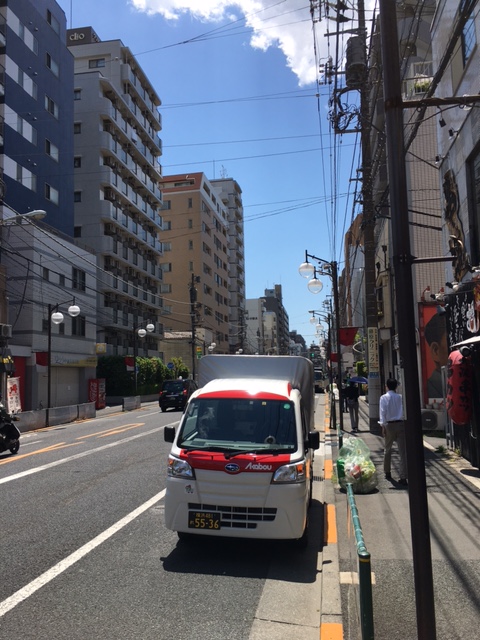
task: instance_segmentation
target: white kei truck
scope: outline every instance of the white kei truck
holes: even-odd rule
[[[165,503],[166,528],[177,532],[181,540],[191,539],[193,534],[228,537],[294,540],[300,546],[307,544],[308,512],[312,497],[314,451],[319,448],[319,432],[314,429],[314,379],[312,363],[304,357],[288,356],[206,355],[199,362],[199,389],[191,396],[177,430],[172,425],[164,428],[165,441],[172,443],[168,464]]]

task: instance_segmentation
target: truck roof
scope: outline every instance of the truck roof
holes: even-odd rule
[[[226,392],[231,397],[258,397],[266,399],[278,399],[289,400],[293,388],[288,381],[280,380],[272,380],[253,378],[229,378],[225,379],[216,379],[209,382],[205,385],[196,393],[196,397],[226,397]]]

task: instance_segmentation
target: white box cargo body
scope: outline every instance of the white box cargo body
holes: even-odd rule
[[[191,397],[176,434],[173,427],[165,427],[165,439],[173,443],[169,459],[165,508],[166,526],[182,535],[191,533],[237,537],[280,539],[306,539],[307,513],[312,490],[314,450],[319,447],[319,434],[314,429],[314,406],[313,365],[306,358],[283,356],[232,356],[212,355],[201,358],[199,368],[199,389]]]

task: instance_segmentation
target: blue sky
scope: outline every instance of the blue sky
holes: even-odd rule
[[[317,69],[333,51],[327,50],[329,38],[323,36],[327,27],[334,32],[337,23],[324,19],[313,27],[308,0],[238,0],[233,4],[224,0],[56,0],[66,13],[68,27],[92,26],[102,40],[120,39],[135,55],[161,98],[163,157],[163,175],[186,171],[203,171],[208,178],[233,177],[243,190],[245,229],[246,293],[248,298],[259,298],[267,288],[282,284],[284,305],[290,318],[290,327],[303,335],[309,345],[316,335],[307,311],[321,308],[321,303],[331,291],[331,282],[325,277],[323,291],[315,296],[306,289],[307,281],[299,276],[298,267],[304,260],[305,250],[325,260],[337,259],[341,271],[343,258],[343,237],[352,217],[352,203],[347,194],[353,154],[357,152],[355,134],[335,140],[327,120],[329,87],[317,84]],[[338,172],[331,176],[333,159]],[[335,208],[332,193],[337,195]]]

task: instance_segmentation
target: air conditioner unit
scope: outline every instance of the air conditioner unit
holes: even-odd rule
[[[3,338],[11,338],[12,336],[12,325],[6,324],[0,324],[0,336]]]
[[[445,410],[422,409],[421,415],[422,425],[422,431],[432,431],[436,430],[440,431],[445,430],[446,424],[446,415]]]

